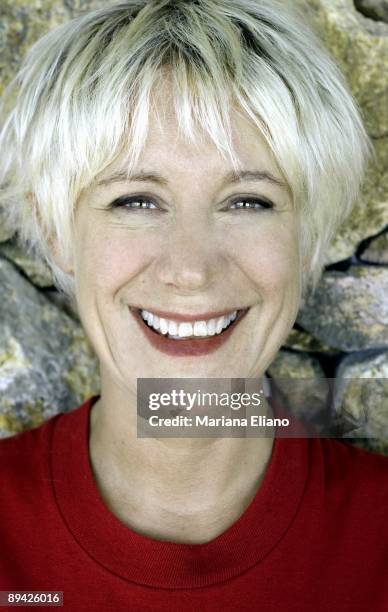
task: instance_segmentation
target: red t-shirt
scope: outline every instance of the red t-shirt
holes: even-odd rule
[[[95,395],[75,411],[55,416],[39,427],[0,441],[1,495],[0,524],[0,590],[63,591],[64,609],[76,612],[167,611],[353,612],[388,612],[388,458],[361,450],[334,439],[275,438],[271,459],[263,481],[253,501],[237,521],[220,535],[208,543],[191,545],[157,541],[139,534],[125,526],[103,503],[93,479],[88,455],[89,415]]]

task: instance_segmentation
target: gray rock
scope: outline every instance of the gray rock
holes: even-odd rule
[[[376,348],[385,349],[388,345],[388,268],[373,266],[351,266],[347,272],[331,271],[325,272],[314,295],[308,295],[305,304],[298,313],[297,322],[306,330],[323,342],[343,351],[353,351]]]
[[[388,23],[388,0],[354,0],[356,8],[367,17],[371,19],[384,21],[384,22]]]
[[[93,394],[99,392],[99,378],[97,361],[80,325],[48,300],[24,278],[18,272],[12,263],[0,258],[0,285],[2,297],[0,304],[0,319],[2,323],[0,330],[0,435],[6,436],[40,424],[55,414],[72,410]]]
[[[373,438],[381,443],[385,443],[388,450],[388,350],[380,352],[364,353],[346,356],[341,362],[337,369],[334,390],[333,412],[342,424],[346,437],[357,438]]]
[[[388,440],[381,440],[374,438],[349,438],[345,441],[352,444],[352,445],[367,451],[372,452],[383,455],[388,456]]]
[[[293,328],[289,334],[284,344],[284,348],[290,348],[293,350],[304,352],[311,352],[329,355],[336,355],[340,353],[340,351],[322,342],[309,333],[305,331]]]
[[[0,244],[0,255],[16,264],[17,267],[22,270],[35,285],[39,287],[48,287],[53,285],[53,279],[51,271],[45,263],[41,260],[32,255],[26,254],[22,248],[14,241],[10,241]]]
[[[328,382],[318,360],[310,355],[285,350],[281,349],[267,370],[271,378],[271,387],[274,383],[283,397],[286,406],[295,416],[315,423],[319,422],[327,407],[329,388]]]
[[[75,302],[75,299],[73,300],[63,293],[58,291],[55,287],[45,288],[44,293],[45,297],[58,307],[64,312],[72,318],[78,323],[80,323],[80,320],[77,306]]]
[[[371,241],[365,249],[360,253],[359,257],[360,261],[369,263],[378,264],[388,264],[388,233],[384,233]]]
[[[82,12],[102,7],[107,4],[101,0],[20,0],[16,3],[11,0],[3,0],[0,4],[0,96],[5,85],[11,80],[28,48],[38,39],[56,26],[69,20]]]
[[[385,170],[388,166],[388,114],[387,110],[388,90],[387,68],[388,46],[388,26],[385,22],[372,21],[356,10],[353,0],[308,0],[312,19],[318,33],[340,67],[361,110],[366,127],[375,149],[375,158],[369,165],[361,196],[349,218],[339,230],[328,252],[326,264],[334,263],[351,257],[358,244],[364,239],[377,234],[382,231],[388,222],[388,174]]]
[[[6,225],[4,212],[2,208],[0,206],[0,243],[8,240],[12,237],[14,232]]]

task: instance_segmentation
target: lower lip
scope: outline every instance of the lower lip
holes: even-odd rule
[[[174,340],[158,333],[150,328],[141,317],[139,310],[131,308],[129,309],[148,340],[159,351],[172,356],[201,356],[211,353],[216,350],[228,340],[240,322],[248,312],[248,308],[240,311],[232,324],[224,331],[217,335],[206,337],[190,338],[186,340]]]

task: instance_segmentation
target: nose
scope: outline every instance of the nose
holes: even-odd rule
[[[192,294],[202,292],[220,282],[227,274],[228,263],[224,248],[216,234],[206,222],[190,221],[192,222],[181,223],[170,230],[163,245],[163,251],[158,259],[157,265],[158,281],[174,289],[177,294]]]

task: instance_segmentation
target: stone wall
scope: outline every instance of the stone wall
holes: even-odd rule
[[[344,432],[351,426],[358,434],[355,444],[388,454],[388,159],[388,2],[383,0],[309,0],[312,18],[318,31],[346,76],[362,111],[368,132],[375,146],[376,157],[368,172],[362,195],[350,219],[338,234],[328,254],[326,270],[315,295],[307,300],[288,339],[267,372],[284,386],[289,379],[303,381],[302,385],[283,390],[292,406],[302,414],[314,413],[317,418],[330,412],[336,414]],[[98,365],[75,313],[53,286],[50,270],[21,251],[14,236],[8,235],[0,221],[0,283],[2,298],[0,305],[0,435],[7,436],[39,424],[57,412],[70,410],[99,389]],[[0,7],[0,94],[15,72],[27,48],[50,28],[86,10],[107,4],[101,0],[3,0]],[[359,379],[369,379],[368,385],[358,386]]]

